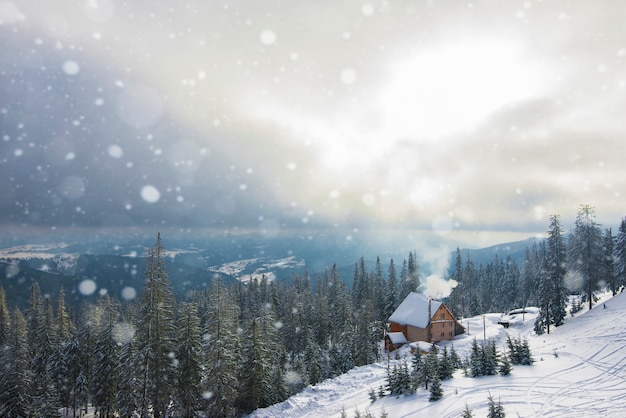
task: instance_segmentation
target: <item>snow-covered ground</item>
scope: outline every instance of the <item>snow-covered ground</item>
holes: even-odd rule
[[[357,409],[363,417],[367,411],[379,418],[385,411],[389,417],[459,417],[467,405],[475,417],[485,417],[488,412],[488,395],[502,403],[507,416],[532,417],[626,417],[626,326],[623,321],[626,316],[626,294],[622,293],[613,298],[605,294],[591,311],[583,309],[559,328],[551,328],[551,333],[538,336],[532,332],[536,314],[532,312],[516,319],[507,330],[497,323],[501,314],[490,314],[462,320],[463,325],[469,328],[469,334],[458,336],[453,342],[456,351],[463,357],[469,352],[473,339],[494,338],[500,351],[504,351],[507,332],[513,337],[521,336],[528,339],[535,362],[533,366],[514,366],[511,376],[488,376],[476,378],[466,377],[458,370],[453,379],[442,382],[444,397],[436,402],[428,402],[429,393],[423,389],[411,396],[388,396],[371,403],[368,394],[370,388],[377,390],[386,380],[387,360],[392,365],[397,361],[395,353],[380,363],[357,368],[346,374],[313,386],[277,405],[255,411],[250,417],[261,418],[288,417],[339,417],[344,410],[348,417],[354,417]],[[410,362],[410,352],[401,349],[399,354]]]

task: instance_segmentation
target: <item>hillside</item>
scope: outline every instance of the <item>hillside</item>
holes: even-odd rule
[[[507,331],[512,337],[519,336],[528,338],[535,362],[533,366],[515,366],[510,376],[492,376],[476,378],[465,377],[461,371],[457,371],[453,379],[443,382],[444,397],[436,402],[428,402],[428,391],[421,390],[412,396],[386,397],[371,404],[367,392],[385,383],[387,359],[375,364],[357,368],[344,375],[308,388],[284,402],[265,409],[258,410],[250,417],[269,418],[290,416],[307,417],[339,417],[344,409],[349,417],[354,417],[357,408],[362,414],[368,411],[378,418],[384,411],[391,417],[459,417],[467,405],[476,417],[487,416],[488,398],[490,393],[496,401],[500,400],[507,416],[534,417],[554,417],[623,416],[623,403],[626,396],[626,328],[622,321],[626,313],[626,294],[620,294],[613,298],[606,294],[591,311],[582,311],[548,335],[535,336],[532,330],[536,314],[530,314],[514,324],[507,330],[496,323],[501,314],[489,314],[482,316],[462,320],[464,325],[469,325],[470,334],[457,337],[454,342],[455,349],[462,357],[469,352],[473,338],[495,338],[499,349],[503,350]],[[389,361],[391,365],[402,361],[392,354]],[[409,350],[400,350],[400,357],[410,358]]]

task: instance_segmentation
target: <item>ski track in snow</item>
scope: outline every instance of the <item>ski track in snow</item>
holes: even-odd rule
[[[378,418],[385,411],[389,417],[414,418],[422,416],[459,417],[468,405],[474,416],[486,416],[488,409],[488,397],[490,393],[496,402],[501,401],[507,416],[532,417],[626,417],[626,327],[622,322],[626,314],[626,294],[621,294],[612,299],[606,294],[592,310],[568,319],[563,326],[551,329],[551,334],[538,336],[533,333],[535,315],[529,315],[524,322],[506,329],[496,324],[498,315],[491,314],[485,315],[483,330],[483,316],[463,320],[464,325],[470,323],[472,335],[465,335],[453,342],[456,350],[463,358],[469,351],[473,338],[495,338],[500,351],[504,350],[507,332],[513,337],[528,338],[535,363],[531,366],[514,366],[511,376],[490,376],[470,378],[457,371],[454,378],[443,382],[444,397],[436,402],[428,402],[429,392],[423,389],[409,396],[387,396],[372,403],[369,399],[369,389],[377,390],[386,380],[387,359],[372,365],[359,367],[345,374],[309,387],[280,404],[256,411],[249,417],[262,418],[293,417],[339,417],[344,410],[349,418],[354,416],[356,408],[363,414],[368,411]],[[400,351],[410,365],[411,356],[408,350]],[[402,363],[391,354],[390,366]]]

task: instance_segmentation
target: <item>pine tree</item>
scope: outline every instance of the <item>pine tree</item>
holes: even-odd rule
[[[314,339],[309,338],[304,354],[306,359],[305,366],[309,384],[314,386],[325,378],[323,360],[321,349]]]
[[[616,280],[616,289],[625,285],[626,283],[626,218],[622,218],[613,249],[614,273]]]
[[[203,343],[203,349],[205,353],[205,372],[203,377],[207,412],[209,416],[222,416],[227,417],[235,414],[235,405],[238,395],[238,377],[240,370],[241,359],[240,346],[240,336],[237,331],[239,311],[234,299],[224,286],[220,279],[217,277],[213,279],[208,297],[209,301],[205,319]]]
[[[454,369],[460,369],[462,366],[462,362],[458,354],[455,349],[454,345],[452,344],[450,352],[450,360],[452,365]]]
[[[28,328],[26,320],[19,309],[16,309],[12,319],[12,328],[7,342],[0,358],[3,362],[1,368],[3,377],[0,381],[0,416],[13,417],[24,417],[31,416],[32,409],[31,388],[33,384],[33,376],[30,365],[30,351],[28,345]]]
[[[602,240],[600,228],[595,219],[595,209],[588,205],[582,205],[577,215],[573,232],[570,238],[568,257],[569,264],[571,269],[579,274],[582,280],[581,290],[585,291],[590,310],[593,306],[593,293],[598,287],[602,272],[602,267],[604,263],[602,249]]]
[[[539,275],[538,294],[537,298],[540,306],[540,313],[535,322],[535,330],[537,334],[541,334],[546,331],[550,333],[550,325],[560,326],[563,322],[566,316],[566,306],[568,299],[569,292],[565,285],[566,267],[567,259],[565,242],[558,215],[552,215],[550,218],[550,224],[548,232],[548,238],[546,242],[546,250],[541,265]]]
[[[429,401],[436,401],[440,399],[443,395],[443,389],[442,389],[440,380],[438,376],[435,376],[431,383],[430,390],[430,394]]]
[[[174,390],[174,371],[171,354],[175,349],[175,331],[174,300],[165,266],[165,252],[159,233],[155,245],[148,250],[146,278],[140,304],[138,334],[139,348],[138,352],[141,359],[141,375],[140,416],[146,418],[150,413],[156,418],[166,417]]]
[[[602,242],[603,265],[601,278],[606,281],[606,282],[614,297],[617,293],[617,282],[615,272],[615,261],[613,257],[615,242],[615,238],[613,237],[611,228],[607,228],[603,237]]]
[[[496,375],[498,372],[499,354],[496,347],[495,340],[491,339],[486,346],[483,346],[483,366],[484,364],[483,374],[488,376],[492,375]]]
[[[386,288],[384,318],[385,320],[391,316],[396,309],[398,305],[398,299],[397,278],[395,266],[393,259],[391,258],[388,271],[388,279]]]
[[[65,374],[63,377],[64,383],[62,387],[62,397],[65,407],[72,410],[72,416],[76,416],[80,412],[82,407],[87,405],[89,392],[88,385],[87,371],[85,370],[83,361],[84,355],[82,348],[82,340],[80,334],[81,329],[78,327],[70,330],[68,342],[63,351],[63,361],[65,365]]]
[[[99,308],[102,312],[96,339],[96,349],[94,353],[94,364],[92,381],[93,389],[93,402],[98,416],[107,418],[116,416],[116,394],[118,390],[118,384],[119,380],[118,371],[118,345],[114,337],[113,330],[118,321],[119,313],[109,298],[105,297],[99,301]]]
[[[508,356],[504,353],[501,357],[500,362],[500,366],[498,371],[500,375],[505,376],[506,376],[510,375],[512,368],[512,366]]]
[[[0,350],[4,346],[10,341],[11,333],[11,323],[10,312],[7,306],[6,301],[6,294],[4,288],[0,285]]]
[[[418,348],[413,355],[412,363],[411,382],[411,386],[413,390],[416,390],[427,381],[425,362],[424,357]]]
[[[242,369],[240,396],[239,404],[242,411],[246,412],[250,412],[258,408],[268,406],[270,397],[271,377],[272,366],[271,361],[271,354],[262,331],[262,326],[261,321],[253,318],[246,332],[244,351],[244,363]]]
[[[439,363],[438,352],[436,347],[433,343],[429,352],[425,357],[424,366],[424,375],[423,373],[424,381],[424,388],[429,390],[429,384],[434,380],[438,379],[439,373]]]
[[[488,414],[488,418],[504,418],[505,414],[504,409],[500,401],[496,403],[491,394],[489,394],[488,401],[489,401]]]
[[[442,354],[439,363],[438,375],[440,380],[446,380],[452,378],[455,368],[453,363],[453,359],[451,357],[448,353],[447,346],[444,346]]]
[[[399,287],[399,296],[398,294],[399,301],[403,301],[409,293],[418,291],[420,283],[420,272],[416,253],[410,251],[409,256],[408,263],[403,262]]]
[[[58,294],[57,304],[57,310],[56,321],[58,328],[58,337],[60,342],[67,342],[69,337],[70,331],[75,327],[68,312],[65,303],[65,293],[62,285]]]
[[[387,373],[387,389],[390,395],[396,396],[397,395],[407,394],[414,390],[411,381],[411,377],[408,370],[408,366],[405,362],[399,366],[394,364],[393,369],[388,368]]]
[[[43,303],[43,307],[37,310],[36,328],[32,331],[35,335],[33,338],[33,343],[36,353],[32,360],[31,366],[36,379],[33,380],[33,410],[35,414],[48,417],[54,417],[59,416],[60,401],[58,392],[55,383],[55,371],[58,351],[56,346],[57,340],[56,330],[52,305],[49,297],[46,297]]]
[[[199,410],[202,391],[201,388],[201,366],[202,332],[200,324],[200,320],[197,313],[197,305],[192,303],[182,303],[180,306],[180,312],[177,324],[178,334],[178,348],[176,354],[177,362],[177,401],[178,411],[177,416],[188,418],[194,418]]]
[[[463,418],[473,418],[473,415],[470,409],[469,408],[468,404],[466,402],[465,408],[461,416]]]
[[[465,297],[466,285],[463,280],[463,265],[460,250],[457,246],[455,256],[455,261],[453,274],[451,279],[455,281],[458,284],[452,290],[451,295],[446,299],[446,304],[457,317],[459,317],[466,314]]]
[[[484,363],[484,357],[483,348],[478,345],[476,338],[474,338],[472,344],[469,362],[470,369],[469,373],[471,377],[483,376],[485,368]]]
[[[139,405],[139,401],[140,385],[138,375],[141,374],[141,364],[137,353],[138,345],[136,337],[136,328],[134,324],[135,313],[134,309],[136,305],[134,304],[129,306],[124,315],[124,325],[120,332],[118,339],[119,351],[117,367],[117,371],[119,378],[118,390],[116,394],[116,407],[121,418],[129,418],[133,417]]]

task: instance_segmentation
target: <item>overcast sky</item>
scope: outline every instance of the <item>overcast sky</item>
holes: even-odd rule
[[[4,225],[49,227],[154,225],[231,228],[415,228],[471,240],[477,245],[532,235],[547,230],[550,214],[560,214],[568,230],[581,203],[595,206],[600,224],[616,227],[624,215],[626,182],[626,2],[618,1],[217,1],[111,0],[59,1],[0,1],[0,108],[2,215]]]

